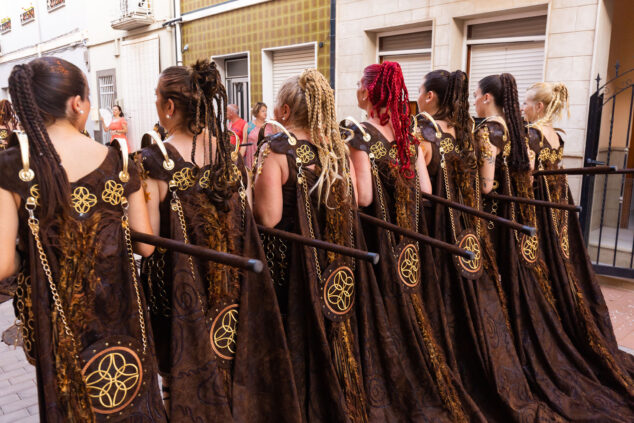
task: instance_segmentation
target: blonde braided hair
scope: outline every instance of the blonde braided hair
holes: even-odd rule
[[[537,120],[533,125],[551,125],[553,121],[561,119],[565,110],[570,117],[569,104],[569,95],[567,87],[562,83],[539,82],[532,85],[528,90],[529,93],[532,92],[534,101],[541,102],[544,106],[544,116]]]
[[[287,104],[291,110],[289,121],[297,125],[309,129],[310,141],[317,149],[320,169],[319,178],[311,189],[311,193],[317,189],[318,195],[318,204],[323,204],[332,209],[328,202],[329,197],[337,180],[344,180],[343,176],[348,173],[348,154],[345,144],[341,138],[337,122],[334,98],[334,93],[325,77],[315,69],[307,69],[301,75],[289,78],[280,89],[278,96],[278,105]],[[349,193],[345,188],[343,193],[345,199]]]

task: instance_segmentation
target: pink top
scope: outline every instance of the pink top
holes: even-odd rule
[[[127,121],[122,117],[118,118],[113,118],[113,120],[110,124],[108,128],[110,132],[111,136],[111,142],[116,138],[122,138],[128,141],[127,134],[116,133],[113,131],[120,131],[124,129],[123,124]],[[128,142],[128,150],[131,154],[131,147]]]

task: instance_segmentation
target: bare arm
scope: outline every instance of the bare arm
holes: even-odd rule
[[[423,149],[423,144],[421,144],[421,148],[423,152],[425,161],[426,166],[427,165],[431,162],[433,154],[432,150],[432,146],[430,142],[426,141],[423,141],[427,144],[424,144],[424,148]]]
[[[284,177],[283,166],[287,166],[285,156],[280,154],[270,152],[262,162],[262,154],[257,162],[262,163],[261,173],[257,175],[254,183],[253,198],[253,209],[255,218],[258,223],[268,227],[274,227],[281,221],[283,209],[283,194],[282,187],[288,177],[288,169],[286,172],[286,177]]]
[[[373,200],[373,187],[370,160],[368,154],[358,149],[351,147],[350,148],[351,172],[354,171],[356,175],[356,185],[355,190],[359,206],[366,207],[372,204]]]
[[[355,198],[355,202],[358,207],[358,185],[359,185],[356,171],[351,159],[349,159],[350,175],[350,177],[352,181],[352,185]]]
[[[130,225],[131,229],[138,232],[148,234],[153,234],[152,228],[145,201],[145,197],[143,189],[140,189],[128,196],[129,209],[128,212]],[[146,257],[150,256],[153,252],[155,247],[150,245],[135,242],[134,249],[136,253]]]
[[[487,194],[491,192],[494,185],[496,156],[500,153],[499,149],[489,141],[488,133],[483,134],[479,131],[476,135],[477,139],[477,143],[480,147],[481,165],[480,169],[481,185],[481,189],[482,193]]]
[[[14,196],[11,192],[0,188],[0,251],[3,251],[0,255],[0,280],[13,275],[18,271],[19,263],[19,256],[16,251],[16,241],[18,234],[19,219],[18,218],[18,208],[16,200]]]
[[[417,147],[418,151],[416,163],[416,170],[419,176],[419,182],[421,191],[428,194],[432,193],[432,187],[430,178],[427,167],[426,160],[422,149],[420,145]]]
[[[122,129],[117,132],[124,135],[127,134],[128,128],[127,121],[124,119],[122,119]]]

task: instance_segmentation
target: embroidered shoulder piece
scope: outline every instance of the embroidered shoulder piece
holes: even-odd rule
[[[304,167],[305,166],[315,164],[318,162],[317,148],[305,140],[295,140],[295,145],[291,144],[289,136],[284,133],[278,133],[265,138],[265,142],[270,146],[270,150],[276,153],[290,156],[295,160],[299,159]]]
[[[417,115],[413,118],[412,129],[412,134],[416,140],[420,142],[425,141],[433,143],[440,143],[443,137],[443,134],[435,120],[427,113],[424,112]]]
[[[348,118],[340,122],[340,130],[342,139],[351,147],[365,152],[369,154],[371,144],[376,141],[372,139],[371,135],[363,125],[353,121]]]
[[[143,167],[145,175],[151,178],[168,182],[171,178],[171,176],[175,169],[175,164],[176,160],[172,158],[165,146],[161,145],[155,143],[145,148],[140,151],[140,158],[136,159]]]
[[[485,127],[488,134],[488,141],[502,152],[507,157],[510,153],[510,140],[505,122],[501,118],[495,117],[491,117],[483,120],[476,128],[476,133],[483,134]]]

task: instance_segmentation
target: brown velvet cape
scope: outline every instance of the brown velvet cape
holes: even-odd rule
[[[171,397],[171,416],[172,421],[241,422],[298,421],[300,416],[295,387],[291,375],[290,359],[271,279],[267,271],[257,274],[193,258],[194,272],[193,279],[186,254],[159,250],[144,265],[144,275],[158,347],[158,354],[161,372],[169,380]],[[190,244],[209,247],[219,245],[223,251],[264,260],[263,252],[250,208],[247,203],[243,214],[239,193],[233,194],[227,211],[218,210],[209,204],[210,186],[208,167],[198,169],[182,158],[174,147],[166,143],[168,154],[176,166],[170,172],[163,167],[164,158],[156,144],[145,148],[135,160],[142,162],[145,176],[168,182],[173,178],[178,183],[177,193],[182,205]],[[172,195],[170,191],[160,204],[161,222],[161,236],[184,241],[178,213],[171,210]],[[237,315],[231,311],[237,305]]]
[[[482,222],[480,237],[481,255],[483,270],[480,277],[473,280],[464,278],[454,265],[453,258],[442,250],[433,251],[447,315],[448,327],[453,344],[455,358],[464,386],[488,420],[504,422],[531,422],[559,421],[559,417],[533,395],[515,350],[505,311],[505,298],[500,286],[493,253],[485,229],[486,222]],[[427,167],[433,182],[432,191],[436,195],[448,198],[442,171],[440,149],[441,143],[445,151],[448,185],[452,200],[477,208],[478,202],[475,186],[476,174],[474,164],[467,163],[466,159],[475,153],[455,151],[458,144],[452,135],[441,131],[438,138],[432,122],[418,114],[414,134],[425,142],[424,148],[432,148],[432,159]],[[448,208],[434,203],[429,222],[431,235],[447,242],[454,242]],[[476,219],[465,214],[455,213],[456,236],[467,228],[476,230]]]
[[[484,421],[484,417],[462,386],[459,375],[447,364],[442,345],[450,349],[446,324],[432,329],[427,309],[431,308],[439,311],[439,316],[444,319],[444,306],[440,292],[431,248],[397,234],[391,233],[372,224],[362,224],[369,250],[380,252],[381,259],[374,269],[395,339],[405,365],[409,366],[408,375],[416,389],[425,416],[434,421]],[[362,211],[408,229],[428,234],[420,196],[415,194],[419,188],[417,178],[407,178],[400,174],[395,157],[397,157],[396,144],[387,140],[372,124],[364,123],[362,125],[371,138],[365,142],[359,128],[355,124],[348,127],[353,133],[348,142],[348,146],[372,155],[377,167],[378,177],[372,176],[373,203]],[[409,277],[411,263],[407,263],[403,254],[408,254],[403,245],[413,245],[417,250],[418,268],[413,277]],[[412,143],[412,164],[416,161],[416,144]],[[442,343],[437,342],[435,332],[439,333]],[[448,357],[455,358],[452,352]]]
[[[70,185],[72,197],[66,211],[60,211],[51,221],[45,221],[41,207],[36,208],[35,214],[40,218],[40,234],[43,246],[52,270],[53,280],[59,292],[69,326],[77,343],[81,367],[85,366],[94,352],[100,353],[107,349],[130,348],[141,360],[140,391],[126,391],[121,407],[107,407],[108,414],[94,413],[96,421],[129,422],[133,421],[162,422],[166,420],[157,380],[157,370],[153,355],[153,345],[148,316],[144,311],[148,346],[142,354],[142,338],[139,320],[139,308],[132,279],[129,259],[125,244],[121,218],[122,209],[117,200],[136,192],[140,187],[138,172],[134,164],[130,162],[128,183],[118,179],[122,166],[119,149],[111,146],[101,166]],[[19,249],[23,259],[22,273],[18,276],[19,285],[15,300],[16,309],[24,311],[24,324],[29,328],[24,339],[27,358],[36,368],[40,421],[48,422],[91,421],[85,413],[81,418],[76,411],[69,412],[58,388],[60,382],[69,384],[70,397],[84,389],[93,397],[99,397],[99,392],[94,389],[82,388],[80,380],[74,379],[69,370],[73,366],[66,359],[56,363],[56,357],[63,357],[65,347],[59,342],[63,327],[54,306],[48,282],[43,270],[33,238],[27,224],[28,215],[24,208],[24,202],[31,195],[38,197],[38,175],[29,183],[19,180],[18,173],[22,168],[19,147],[11,147],[0,154],[0,187],[17,194],[21,200],[19,211]],[[131,367],[125,366],[118,359],[111,363],[125,373],[133,374]],[[141,308],[145,311],[145,300],[140,286]],[[111,387],[105,389],[114,399],[117,395]],[[129,386],[138,387],[133,375]],[[139,362],[127,361],[135,366]],[[96,368],[86,367],[91,372]]]
[[[327,317],[323,309],[324,297],[320,291],[313,249],[296,243],[285,243],[283,247],[279,241],[268,238],[265,243],[265,249],[273,264],[273,269],[283,269],[281,282],[277,287],[285,321],[294,374],[302,408],[304,422],[352,422],[344,393],[345,384],[339,379],[337,369],[341,362],[335,356],[337,350],[331,335],[336,324]],[[401,355],[395,346],[377,283],[370,263],[340,256],[335,263],[342,262],[354,268],[354,302],[351,310],[345,317],[349,323],[351,341],[350,352],[360,377],[367,421],[382,422],[425,421],[416,393],[405,373]],[[266,138],[262,147],[263,157],[272,152],[286,155],[289,169],[289,177],[283,188],[283,217],[277,228],[311,237],[302,186],[298,181],[298,156],[302,158],[303,174],[310,188],[314,185],[318,174],[317,152],[314,146],[305,140],[298,140],[295,145],[289,144],[287,135],[277,134]],[[311,212],[315,238],[324,239],[326,220],[325,206],[317,208],[317,192],[310,195],[309,208]],[[350,228],[355,248],[366,249],[358,218],[353,217]],[[322,250],[316,250],[322,271],[326,270],[327,254]],[[348,214],[350,205],[342,203],[344,215]],[[313,166],[315,170],[309,170],[305,166]]]

